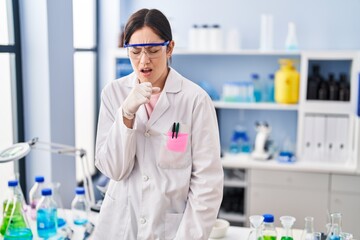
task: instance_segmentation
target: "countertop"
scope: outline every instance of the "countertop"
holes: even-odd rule
[[[319,173],[324,173],[347,174],[358,174],[360,173],[357,169],[357,165],[355,161],[350,163],[334,163],[324,162],[302,161],[298,161],[291,163],[281,163],[273,159],[264,161],[252,159],[249,154],[232,154],[226,153],[222,159],[222,163],[224,168],[233,168],[256,169],[281,170],[288,171],[310,172]]]

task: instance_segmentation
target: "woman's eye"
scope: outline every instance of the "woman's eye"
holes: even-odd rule
[[[141,51],[139,50],[132,50],[132,52],[131,50],[132,54],[136,54],[136,55],[141,53]]]
[[[151,53],[155,53],[159,51],[159,49],[149,49],[149,51],[147,52]]]

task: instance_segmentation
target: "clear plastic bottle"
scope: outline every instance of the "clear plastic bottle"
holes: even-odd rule
[[[293,240],[292,227],[294,223],[297,220],[294,217],[290,216],[283,216],[279,218],[283,227],[281,237],[280,239],[283,240]]]
[[[305,217],[305,227],[301,237],[301,240],[313,240],[314,238],[314,218],[312,217]]]
[[[3,202],[3,218],[0,230],[1,235],[3,235],[5,239],[32,239],[32,233],[25,214],[23,204],[24,201],[22,192],[18,185],[18,180],[12,180],[8,182],[9,191],[7,199]]]
[[[85,192],[84,188],[80,187],[77,187],[75,191],[76,195],[72,202],[71,207],[71,208],[73,219],[74,224],[79,225],[84,225],[88,222],[89,204],[86,199],[85,196]]]
[[[285,48],[286,50],[291,51],[295,50],[299,50],[298,42],[296,32],[296,27],[294,22],[289,22],[288,25],[288,31],[286,39]]]
[[[37,210],[37,229],[39,237],[46,238],[56,235],[57,231],[57,206],[52,196],[52,190],[49,188],[45,188],[41,190],[42,196],[42,197],[36,208]]]
[[[277,238],[277,233],[276,229],[274,225],[274,216],[271,214],[264,214],[263,217],[264,217],[263,230],[263,236],[264,240],[276,240]]]
[[[36,220],[36,207],[42,196],[41,192],[44,187],[44,177],[42,176],[36,176],[35,179],[35,183],[32,187],[29,192],[29,199],[30,211],[30,215],[33,220]]]

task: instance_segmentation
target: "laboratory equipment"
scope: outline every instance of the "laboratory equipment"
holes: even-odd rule
[[[262,14],[261,17],[261,23],[260,42],[260,50],[265,51],[273,50],[273,16],[269,14]]]
[[[57,206],[52,196],[52,190],[49,188],[46,188],[42,189],[42,197],[40,201],[37,206],[37,229],[39,237],[46,238],[56,235],[57,231]]]
[[[281,216],[280,219],[283,229],[282,228],[281,240],[293,240],[292,227],[293,225],[296,220],[294,217],[290,216]]]
[[[322,233],[320,232],[314,232],[313,235],[313,239],[316,240],[322,240]]]
[[[36,149],[48,151],[54,153],[73,156],[80,157],[81,165],[82,170],[84,175],[84,186],[86,190],[86,196],[89,202],[93,205],[95,204],[94,190],[91,176],[88,163],[86,151],[85,150],[66,145],[56,143],[42,142],[38,138],[34,138],[28,142],[18,143],[13,145],[3,150],[0,150],[0,163],[2,163],[19,160],[27,155],[32,149]]]
[[[342,214],[340,213],[330,213],[331,221],[328,233],[326,239],[327,240],[339,240],[341,239],[340,235],[342,232]]]
[[[298,42],[296,32],[296,27],[294,22],[289,22],[288,25],[288,30],[285,45],[285,49],[289,51],[299,50]]]
[[[254,72],[251,76],[251,78],[253,85],[253,89],[255,102],[261,102],[263,100],[263,96],[262,92],[263,90],[262,83],[261,83],[259,75],[255,73]]]
[[[52,195],[55,202],[57,206],[57,220],[58,228],[59,228],[63,227],[66,223],[67,216],[66,215],[66,211],[64,210],[62,201],[60,193],[60,189],[61,183],[57,182],[54,182],[47,185],[52,191]]]
[[[314,235],[314,218],[309,216],[307,217],[305,217],[305,225],[304,229],[302,233],[301,240],[315,240]]]
[[[242,153],[240,152],[246,153],[250,153],[251,149],[251,148],[248,135],[245,129],[242,125],[237,125],[233,133],[233,134],[230,145],[230,153]]]
[[[249,234],[247,240],[263,240],[262,223],[263,225],[264,217],[260,215],[253,215],[249,217],[250,223],[252,229]]]
[[[73,219],[74,224],[79,225],[85,225],[88,221],[88,217],[89,209],[90,211],[89,205],[84,196],[85,192],[84,188],[80,187],[77,187],[75,191],[76,195],[71,204],[72,217]]]
[[[265,85],[264,97],[264,101],[269,102],[274,102],[274,73],[273,75],[272,73],[268,75],[268,78]]]
[[[18,188],[18,180],[12,180],[8,182],[9,194],[8,198],[4,201],[3,206],[3,219],[0,231],[4,238],[5,239],[24,239],[22,240],[32,239],[32,233],[24,211],[23,202],[23,196],[20,188]]]
[[[295,69],[293,60],[289,59],[280,59],[279,61],[280,65],[280,69],[276,72],[275,77],[275,101],[278,103],[290,104],[294,104],[298,102],[299,96],[299,86],[300,76],[296,69]]]
[[[274,225],[274,216],[271,214],[263,214],[264,219],[263,228],[263,239],[266,240],[276,240],[277,238],[277,233],[276,229]]]
[[[251,158],[258,160],[266,160],[270,158],[271,154],[267,151],[266,146],[271,130],[271,127],[265,122],[261,124],[261,123],[256,122],[255,124],[256,126],[256,130],[257,134],[255,140],[255,145],[254,150],[251,154]]]
[[[295,148],[291,141],[289,137],[286,137],[283,143],[283,145],[277,157],[277,160],[282,163],[291,163],[296,161],[296,158],[294,152],[295,151],[294,148]]]
[[[30,217],[34,220],[36,220],[36,206],[40,200],[42,196],[41,193],[41,191],[44,187],[44,177],[42,176],[36,176],[35,179],[35,183],[32,187],[29,192],[29,197],[30,213]]]

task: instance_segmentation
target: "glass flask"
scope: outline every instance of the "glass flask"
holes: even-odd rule
[[[340,213],[333,213],[329,216],[331,217],[331,221],[329,230],[326,240],[339,240],[341,239],[340,235],[342,232],[342,214]]]
[[[307,216],[309,217],[305,217],[305,227],[302,233],[301,240],[313,240],[314,238],[314,219],[315,218]]]
[[[23,195],[20,188],[18,188],[18,180],[8,181],[9,191],[10,189],[9,197],[4,201],[3,206],[3,221],[1,227],[1,233],[4,237],[4,239],[20,239],[25,240],[32,239],[33,237],[29,223],[27,220],[25,212],[23,205]]]
[[[249,217],[250,222],[252,230],[250,232],[248,236],[248,240],[263,240],[262,226],[264,219],[264,217],[260,215],[253,215]]]
[[[283,228],[281,236],[281,240],[293,240],[292,227],[294,223],[297,220],[294,217],[290,216],[283,216],[281,217],[280,218],[281,223],[283,227]]]

